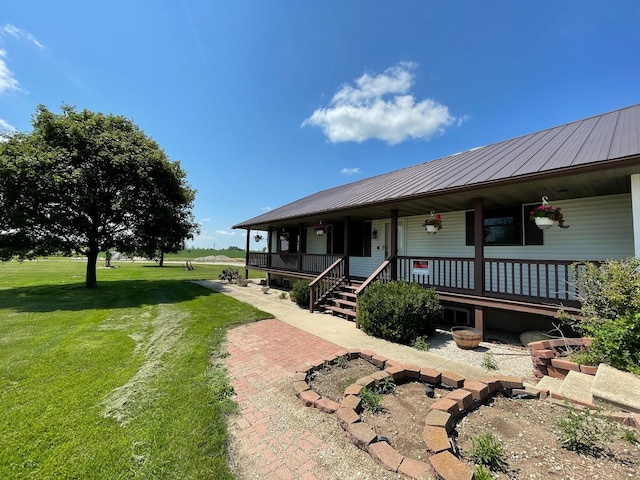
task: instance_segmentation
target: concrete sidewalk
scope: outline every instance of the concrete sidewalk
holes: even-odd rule
[[[421,367],[429,367],[441,370],[448,370],[470,378],[486,375],[486,371],[463,362],[447,358],[428,351],[420,351],[405,345],[401,345],[370,336],[355,327],[355,323],[332,315],[318,312],[312,313],[299,307],[288,299],[279,298],[279,291],[273,290],[266,294],[262,292],[262,287],[251,282],[245,287],[213,281],[195,281],[200,285],[225,294],[272,314],[276,318],[288,324],[346,349],[364,349],[373,351],[388,358],[417,365]]]

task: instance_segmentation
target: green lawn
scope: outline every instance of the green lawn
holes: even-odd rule
[[[234,409],[228,380],[218,361],[220,345],[229,326],[268,317],[267,313],[191,283],[187,280],[217,278],[222,266],[197,265],[194,271],[185,271],[178,264],[159,268],[150,264],[123,262],[111,269],[98,268],[98,290],[84,289],[84,261],[57,259],[0,264],[0,478],[23,479],[75,478],[79,479],[162,478],[188,479],[193,478],[223,479],[232,477],[227,465],[226,442],[226,415]]]

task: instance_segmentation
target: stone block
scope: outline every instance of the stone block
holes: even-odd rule
[[[345,389],[344,396],[351,395],[358,395],[362,389],[363,387],[360,385],[355,383],[350,385]]]
[[[597,372],[598,368],[598,366],[584,365],[580,365],[580,372],[586,374],[595,376]]]
[[[445,384],[453,388],[460,388],[464,385],[465,377],[461,375],[454,372],[446,371],[442,371],[441,378],[441,383]]]
[[[400,465],[405,458],[385,441],[380,442],[375,442],[370,444],[368,448],[368,452],[373,459],[391,471],[397,472]]]
[[[523,380],[521,377],[504,375],[496,375],[496,379],[500,381],[504,389],[523,388]]]
[[[356,412],[360,412],[361,410],[361,406],[362,402],[361,398],[355,395],[346,395],[343,400],[341,404],[342,407],[350,408],[356,411]]]
[[[429,461],[438,476],[444,480],[473,480],[474,476],[474,469],[463,463],[448,451],[446,451],[434,455],[429,458]]]
[[[405,376],[408,378],[419,379],[420,377],[420,367],[416,365],[410,364],[403,364],[403,365],[405,372]]]
[[[543,350],[537,350],[532,352],[532,357],[534,357],[542,359],[552,359],[556,357],[556,354],[554,350],[550,349],[545,349]]]
[[[370,376],[365,376],[367,377],[362,377],[357,380],[356,379],[356,384],[369,388],[375,385],[375,380],[374,378]]]
[[[465,380],[463,389],[471,393],[474,401],[483,401],[489,397],[489,387],[484,383],[478,381],[470,380]]]
[[[397,471],[402,474],[410,478],[420,480],[428,480],[435,479],[431,471],[430,465],[424,462],[407,457],[404,458]]]
[[[559,369],[550,365],[547,368],[547,375],[553,378],[562,379],[563,379],[567,376],[568,372],[568,370],[563,369]]]
[[[448,393],[446,397],[457,402],[459,410],[462,411],[469,409],[473,404],[473,397],[472,393],[466,390],[462,389],[458,389]]]
[[[439,410],[448,413],[453,416],[457,416],[460,412],[457,401],[446,397],[435,401],[431,404],[430,408],[434,410]]]
[[[608,404],[628,412],[640,413],[640,377],[628,372],[623,372],[605,364],[600,364],[597,371],[592,388],[593,399],[600,404]]]
[[[376,355],[376,353],[372,351],[368,350],[361,350],[360,353],[360,358],[364,359],[368,361],[371,361],[372,357]]]
[[[326,413],[330,413],[331,414],[336,412],[340,406],[337,402],[331,399],[323,397],[315,402],[315,407]]]
[[[381,355],[377,355],[376,353],[371,359],[371,363],[376,366],[380,368],[384,368],[385,362],[389,359]]]
[[[360,358],[361,350],[359,349],[349,349],[348,352],[348,354],[351,359],[355,359]]]
[[[429,451],[433,453],[438,453],[442,451],[451,450],[452,446],[449,437],[445,428],[426,425],[423,431],[422,437]]]
[[[563,369],[569,371],[580,371],[580,367],[577,363],[561,358],[552,358],[551,361],[551,365],[557,369]]]
[[[444,428],[448,434],[452,431],[454,422],[453,416],[446,412],[438,410],[430,410],[427,415],[425,421],[425,426],[432,426],[437,427]]]
[[[369,445],[377,439],[377,435],[369,426],[362,422],[356,422],[348,425],[346,431],[348,435],[351,439],[354,444],[359,448],[363,450],[368,451]]]
[[[299,371],[295,373],[294,374],[292,378],[292,382],[305,381],[306,381],[307,375],[305,372],[299,372]]]
[[[312,390],[308,390],[301,392],[298,396],[305,406],[310,407],[315,406],[316,401],[321,398],[319,394]]]
[[[405,377],[405,369],[400,366],[390,366],[392,367],[386,366],[385,370],[393,379],[393,380],[397,383]]]
[[[438,385],[441,381],[441,372],[435,369],[426,367],[428,368],[420,368],[420,380],[434,385]]]
[[[488,388],[489,394],[493,394],[494,393],[502,390],[502,385],[500,381],[494,376],[488,375],[484,375],[486,376],[481,376],[474,379],[479,382],[486,384]]]
[[[387,372],[383,370],[375,372],[370,376],[373,377],[376,381],[376,383],[385,378],[390,377],[390,374]]]
[[[339,423],[344,430],[347,430],[348,425],[359,422],[361,417],[353,409],[342,407],[340,407],[337,411],[336,415]]]
[[[292,383],[294,390],[296,393],[296,395],[298,395],[302,392],[310,389],[309,385],[304,381],[297,381]]]

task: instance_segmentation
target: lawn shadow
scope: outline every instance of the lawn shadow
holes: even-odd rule
[[[183,279],[168,280],[164,279],[150,280],[135,279],[137,280],[123,280],[101,281],[98,288],[92,289],[85,288],[84,282],[53,285],[42,285],[12,288],[0,290],[0,308],[24,312],[79,311],[84,310],[126,308],[167,303],[174,303],[192,300],[197,298],[221,294],[212,290]]]

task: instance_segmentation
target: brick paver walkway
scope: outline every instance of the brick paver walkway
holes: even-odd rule
[[[241,413],[232,420],[230,430],[233,441],[233,452],[239,471],[244,478],[277,479],[313,479],[336,478],[325,473],[317,458],[325,450],[330,449],[329,445],[311,429],[302,428],[298,425],[288,425],[283,420],[283,406],[276,403],[282,397],[283,383],[295,373],[296,369],[305,363],[334,354],[343,349],[337,345],[310,334],[278,320],[265,320],[233,329],[227,334],[227,350],[229,354],[226,361]],[[287,389],[297,409],[302,405],[294,398],[293,388]]]

